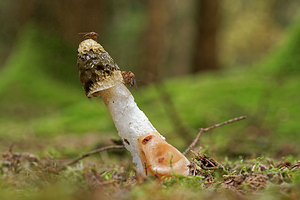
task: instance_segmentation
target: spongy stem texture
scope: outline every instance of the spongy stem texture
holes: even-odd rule
[[[130,151],[133,157],[133,161],[137,166],[139,173],[143,173],[144,170],[142,162],[140,158],[140,151],[138,145],[138,138],[149,133],[154,131],[157,132],[149,120],[144,113],[138,107],[134,100],[134,98],[130,92],[127,88],[122,82],[118,82],[112,87],[108,89],[101,91],[100,95],[104,101],[112,117],[119,134],[122,139],[126,149]],[[163,139],[165,138],[159,134]]]

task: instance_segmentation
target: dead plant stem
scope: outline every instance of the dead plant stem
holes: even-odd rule
[[[211,130],[215,128],[220,127],[224,125],[225,125],[238,121],[245,119],[246,119],[246,116],[239,116],[241,117],[237,117],[226,121],[221,123],[216,124],[212,126],[205,128],[200,128],[198,133],[195,139],[194,140],[189,146],[183,153],[185,155],[191,150],[195,147],[198,142],[200,138],[203,133]]]
[[[124,147],[124,145],[114,145],[112,146],[108,146],[99,148],[84,154],[76,159],[71,161],[72,162],[67,163],[66,166],[72,165],[87,157],[92,155],[106,150],[115,149],[123,149]]]

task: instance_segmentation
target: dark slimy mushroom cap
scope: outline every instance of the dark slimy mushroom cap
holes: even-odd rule
[[[80,80],[82,84],[86,94],[89,98],[99,96],[99,91],[107,89],[112,87],[118,82],[122,82],[123,78],[120,70],[118,66],[110,56],[99,43],[92,39],[86,39],[79,44],[78,53],[77,68],[78,66]]]

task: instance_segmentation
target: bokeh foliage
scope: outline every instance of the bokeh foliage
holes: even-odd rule
[[[212,134],[203,137],[206,144],[216,144],[216,149],[227,150],[231,149],[233,154],[246,153],[248,149],[259,154],[273,150],[281,155],[279,146],[287,143],[292,147],[288,152],[299,152],[299,148],[293,148],[300,140],[297,133],[299,113],[299,95],[296,91],[299,86],[298,76],[296,72],[298,55],[297,41],[299,41],[299,26],[297,22],[294,28],[291,28],[290,36],[284,45],[268,57],[265,61],[251,68],[240,68],[179,78],[171,79],[163,86],[170,95],[181,118],[188,129],[195,135],[199,127],[204,127],[241,115],[247,115],[249,120],[217,130]],[[18,135],[31,134],[46,137],[64,134],[95,132],[113,135],[116,131],[104,104],[98,100],[88,100],[84,95],[78,80],[75,48],[66,44],[56,35],[42,30],[35,25],[31,24],[20,35],[18,44],[1,74],[1,96],[6,97],[1,99],[1,137],[8,139],[13,138],[18,140]],[[171,121],[166,112],[159,93],[153,85],[146,88],[140,88],[133,91],[137,101],[141,108],[148,116],[158,130],[167,134],[171,142],[177,144],[181,149],[186,146],[173,128]],[[294,70],[290,77],[281,70],[288,72]]]

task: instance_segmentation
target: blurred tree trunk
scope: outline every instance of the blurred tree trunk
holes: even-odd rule
[[[164,67],[162,65],[164,59],[165,41],[165,37],[167,30],[167,24],[169,20],[169,15],[167,11],[168,9],[168,0],[148,0],[147,3],[147,21],[148,19],[146,31],[144,35],[144,45],[143,52],[141,60],[141,73],[140,71],[141,76],[142,84],[146,85],[155,82],[159,81],[160,77],[160,67]]]
[[[218,58],[217,42],[216,40],[219,23],[219,14],[220,0],[198,0],[197,3],[197,10],[198,8],[197,14],[198,28],[196,38],[196,44],[195,59],[193,68],[193,72],[195,73],[206,70],[212,70],[219,69]]]
[[[20,0],[18,4],[16,0],[14,0],[16,8],[15,9],[17,14],[18,21],[25,25],[29,21],[33,21],[39,24],[41,27],[49,29],[58,30],[60,34],[70,41],[75,41],[79,39],[78,32],[88,32],[90,31],[101,32],[101,28],[103,16],[103,4],[104,0],[90,0],[86,1],[78,0],[63,0],[65,1],[57,0],[46,1],[34,0]]]
[[[166,54],[167,50],[167,45],[166,38],[168,30],[168,24],[170,20],[171,16],[170,17],[171,9],[170,4],[173,1],[163,0],[147,0],[147,14],[148,20],[144,41],[144,50],[142,55],[141,76],[142,84],[145,85],[152,83],[157,83],[155,85],[159,93],[165,108],[168,116],[173,124],[176,133],[185,141],[190,142],[191,137],[189,131],[187,130],[178,114],[174,104],[166,88],[163,83],[161,75],[162,69],[164,67]]]

